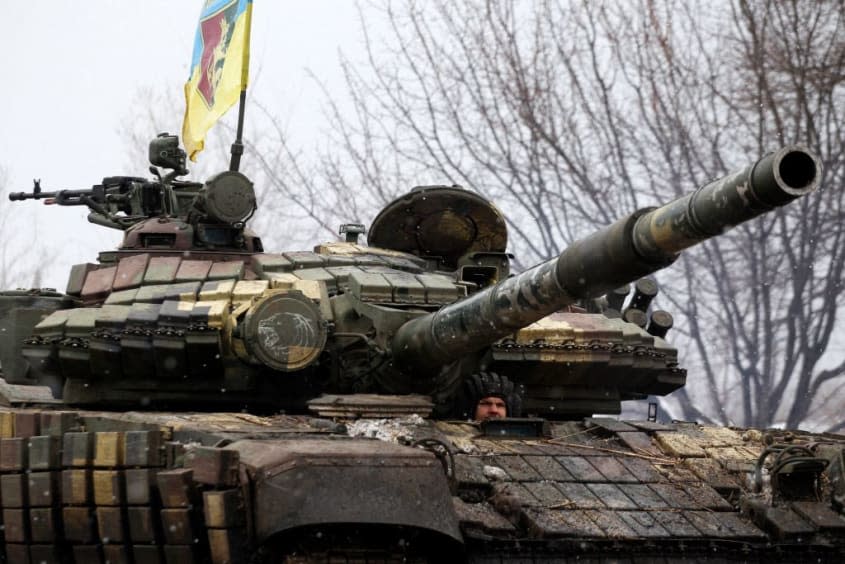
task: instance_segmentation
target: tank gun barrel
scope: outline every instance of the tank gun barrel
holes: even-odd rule
[[[435,312],[410,320],[399,328],[392,342],[394,361],[405,371],[421,374],[458,359],[581,299],[596,297],[672,264],[683,250],[813,191],[819,184],[821,164],[815,155],[802,147],[788,146],[767,155],[743,169],[711,182],[663,206],[638,211],[574,243],[558,256],[460,301],[446,306]]]

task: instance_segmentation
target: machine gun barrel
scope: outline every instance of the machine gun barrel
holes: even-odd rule
[[[105,191],[102,186],[97,186],[91,189],[67,189],[49,192],[41,191],[37,184],[35,189],[31,192],[15,192],[9,194],[9,201],[23,201],[31,199],[53,200],[45,203],[53,203],[59,205],[89,205],[88,201],[104,201],[105,195]]]
[[[30,199],[44,199],[55,198],[58,192],[49,192],[35,191],[33,192],[14,192],[9,194],[8,197],[10,201],[22,201]]]
[[[810,192],[818,186],[821,170],[820,159],[803,147],[789,146],[767,155],[739,171],[716,180],[659,208],[640,210],[574,243],[558,256],[435,312],[410,320],[399,328],[392,342],[394,361],[406,372],[422,375],[487,345],[579,300],[598,296],[672,264],[683,250]]]
[[[23,201],[29,199],[37,199],[52,200],[44,203],[51,203],[70,206],[77,205],[88,205],[87,199],[94,199],[96,202],[97,195],[95,191],[91,190],[61,190],[53,192],[39,192],[27,193],[21,192],[8,194],[11,201]]]
[[[83,205],[91,206],[91,202],[104,204],[111,199],[115,199],[129,192],[133,183],[144,183],[147,179],[130,176],[113,176],[103,178],[102,183],[93,186],[89,189],[66,189],[48,192],[41,190],[40,181],[35,179],[32,192],[15,192],[9,194],[9,201],[23,201],[31,199],[37,200],[41,199],[54,201],[48,202],[66,206]]]

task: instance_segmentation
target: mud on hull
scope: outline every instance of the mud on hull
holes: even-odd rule
[[[488,436],[475,424],[426,420],[418,417],[341,423],[304,416],[261,417],[239,413],[115,413],[6,408],[0,412],[0,479],[5,553],[7,562],[213,562],[434,561],[507,562],[606,559],[640,561],[656,557],[669,560],[837,560],[845,554],[845,518],[841,515],[843,437],[800,435],[779,436],[689,424],[627,423],[606,419],[545,425],[551,436]],[[774,439],[787,439],[792,447],[818,445],[787,472],[755,493],[748,490],[759,458]],[[816,499],[800,497],[808,479]]]

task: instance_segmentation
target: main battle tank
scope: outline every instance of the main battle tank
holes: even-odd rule
[[[664,339],[673,322],[670,313],[648,310],[657,288],[648,275],[671,264],[683,249],[814,190],[820,174],[818,158],[800,147],[786,147],[662,207],[638,211],[568,247],[560,256],[512,276],[505,219],[492,203],[457,186],[421,186],[386,206],[370,225],[367,246],[358,242],[364,225],[342,225],[346,240],[319,245],[312,251],[269,253],[245,224],[257,208],[253,185],[242,173],[226,171],[201,184],[177,180],[188,171],[176,137],[163,134],[149,146],[155,179],[111,176],[89,190],[18,193],[9,198],[88,207],[93,223],[125,231],[120,249],[100,253],[98,262],[74,266],[65,289],[0,292],[0,391],[7,407],[0,409],[0,483],[5,555],[8,562],[519,561],[620,558],[629,559],[839,560],[845,549],[845,436],[709,427],[687,422],[617,421],[622,401],[667,394],[686,384],[676,349]],[[494,381],[508,391],[509,417],[472,421],[479,383]]]

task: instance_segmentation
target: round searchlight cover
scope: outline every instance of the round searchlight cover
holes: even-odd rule
[[[210,178],[205,184],[204,207],[207,213],[216,220],[222,223],[233,224],[245,221],[254,211],[256,207],[256,199],[253,184],[248,178],[239,172],[231,171],[225,171]]]
[[[248,351],[260,361],[271,368],[281,371],[295,371],[305,368],[318,358],[324,347],[327,335],[326,324],[317,305],[299,291],[289,290],[271,294],[259,300],[245,320],[245,329],[244,340]]]

